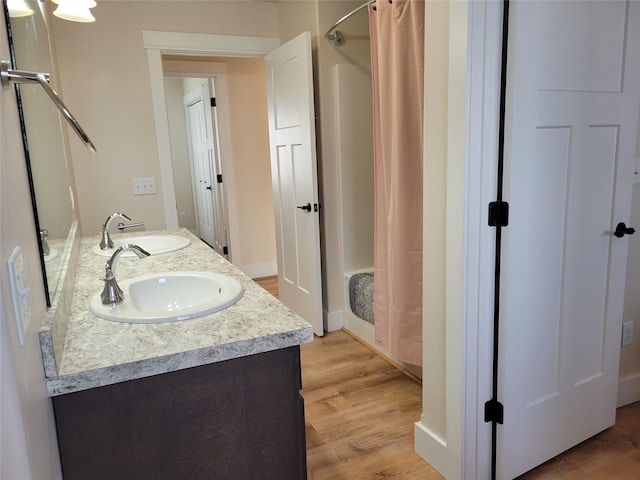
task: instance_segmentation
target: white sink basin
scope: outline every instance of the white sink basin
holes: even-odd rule
[[[175,235],[149,235],[145,236],[135,236],[123,238],[114,241],[114,249],[101,250],[98,244],[93,247],[93,253],[101,256],[110,257],[118,247],[124,244],[134,244],[139,246],[148,252],[152,255],[156,255],[168,253],[176,251],[186,247],[190,244],[190,240],[184,237]],[[136,257],[135,252],[127,251],[121,254],[121,257]]]
[[[244,294],[241,285],[234,279],[225,275],[208,272],[169,272],[171,273],[153,274],[123,280],[118,282],[123,291],[124,301],[118,305],[102,305],[99,292],[90,300],[90,311],[97,316],[110,320],[127,323],[158,323],[185,320],[209,314],[224,309],[235,303]]]

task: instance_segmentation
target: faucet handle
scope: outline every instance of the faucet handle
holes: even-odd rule
[[[126,224],[123,222],[119,222],[116,227],[120,230],[125,230],[123,229],[142,227],[144,226],[144,222],[139,222]]]

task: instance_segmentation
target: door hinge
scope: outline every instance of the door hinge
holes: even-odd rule
[[[223,249],[223,253],[224,255],[228,255],[228,246],[224,246]]]
[[[316,203],[314,203],[314,212],[318,212],[321,207],[322,206]]]
[[[217,183],[222,183],[223,181],[223,179],[222,174],[218,174],[216,175]]]
[[[509,203],[501,201],[499,202],[492,202],[489,204],[488,215],[488,226],[498,226],[503,227],[508,225],[509,217]]]
[[[486,402],[484,406],[485,410],[484,421],[488,423],[490,422],[494,422],[499,424],[503,424],[504,416],[504,406],[498,401],[494,399]]]
[[[211,107],[215,107],[217,106],[216,103],[216,98],[211,98],[210,101]]]

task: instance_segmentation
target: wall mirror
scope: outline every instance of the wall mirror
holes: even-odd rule
[[[74,215],[60,117],[56,107],[39,84],[21,84],[15,86],[32,201],[35,224],[35,233],[38,237],[47,305],[51,307],[51,300],[55,295],[59,282],[61,261],[70,228],[74,220]],[[54,73],[47,27],[39,3],[35,0],[24,0],[31,13],[18,17],[9,10],[6,0],[2,0],[9,39],[12,68],[27,71]],[[51,77],[50,82],[55,89],[55,79]]]

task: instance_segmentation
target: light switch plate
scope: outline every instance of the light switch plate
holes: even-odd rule
[[[137,178],[132,180],[132,187],[134,195],[144,195],[155,194],[157,193],[155,177],[147,177],[145,178]]]
[[[17,324],[18,338],[21,346],[25,344],[25,335],[28,330],[31,314],[27,297],[31,289],[26,284],[24,273],[24,264],[22,254],[20,247],[16,247],[12,253],[8,261],[8,270],[15,318]]]

